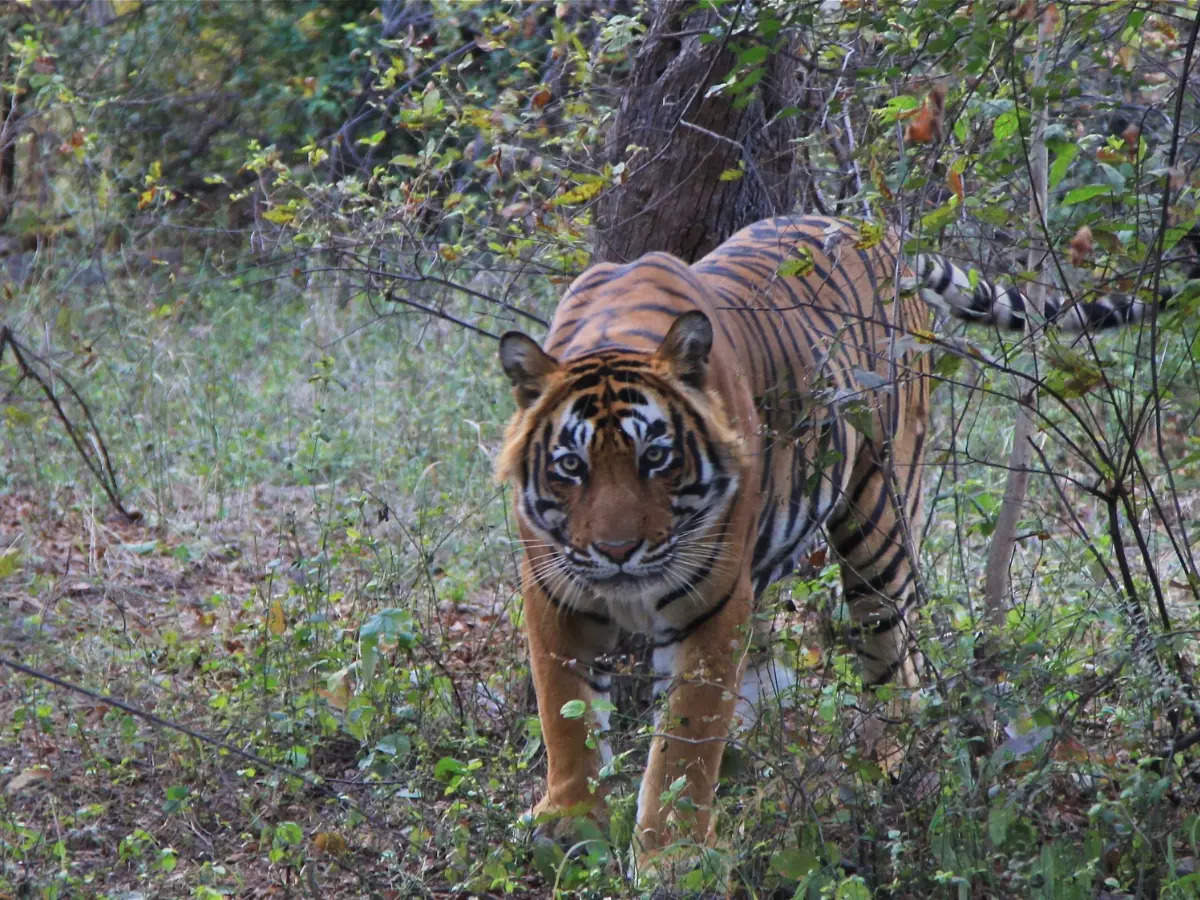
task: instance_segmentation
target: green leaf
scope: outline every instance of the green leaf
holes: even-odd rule
[[[1049,171],[1048,182],[1051,189],[1055,188],[1063,178],[1070,164],[1078,154],[1079,148],[1077,144],[1063,144],[1057,152]]]
[[[776,852],[770,859],[770,866],[773,871],[791,881],[800,881],[816,869],[819,863],[816,857],[810,850],[798,848],[791,848]]]
[[[396,608],[386,608],[369,617],[362,625],[359,632],[360,638],[372,644],[382,638],[396,643],[404,649],[415,645],[416,637],[412,630],[412,617],[408,611]]]
[[[10,547],[0,553],[0,578],[8,577],[16,573],[19,568],[20,554],[18,550]]]
[[[761,80],[767,71],[764,67],[759,67],[751,70],[744,76],[736,80],[731,87],[731,92],[735,94],[739,94],[747,91]]]
[[[441,114],[444,108],[444,104],[437,90],[430,90],[422,99],[422,113],[427,118],[433,118]],[[384,132],[379,132],[371,137],[373,139],[378,135],[384,134]],[[379,142],[375,141],[372,146]]]
[[[1124,190],[1126,183],[1126,177],[1121,171],[1114,167],[1105,163],[1100,163],[1097,167],[1110,187],[1115,190]]]
[[[1016,133],[1019,126],[1019,119],[1015,110],[1008,110],[997,117],[993,124],[993,135],[996,141],[1004,141],[1011,137]]]
[[[565,702],[560,711],[563,718],[570,719],[577,719],[583,716],[587,708],[585,701],[579,699],[575,699]]]
[[[273,846],[298,846],[303,843],[303,832],[299,824],[293,821],[285,821],[279,823],[276,827],[273,838]]]
[[[411,740],[407,735],[400,733],[392,733],[381,738],[374,746],[373,750],[394,758],[406,757],[411,750]]]
[[[769,51],[767,47],[760,45],[756,45],[748,48],[740,52],[738,56],[740,62],[747,65],[753,65],[762,62],[767,58]]]
[[[960,356],[948,353],[938,357],[933,367],[933,375],[945,378],[949,378],[955,375],[961,367],[963,360]]]
[[[871,893],[860,876],[850,876],[839,884],[834,894],[835,900],[871,900]]]
[[[533,845],[532,861],[534,867],[544,878],[553,883],[565,858],[565,851],[554,840],[534,840]]]
[[[885,123],[892,123],[898,120],[903,114],[919,107],[921,103],[920,99],[912,95],[900,95],[889,99],[883,108],[876,110],[875,114]]]
[[[999,848],[1003,846],[1010,825],[1014,819],[1014,813],[1011,807],[1007,805],[994,807],[989,813],[988,820],[988,833],[990,841],[995,848]]]
[[[166,793],[166,802],[164,805],[164,811],[170,815],[180,810],[188,801],[190,794],[189,790],[186,786],[180,785],[172,785],[167,788]]]
[[[1163,248],[1164,252],[1170,250],[1197,225],[1197,218],[1193,218],[1172,228],[1168,228],[1164,236]]]
[[[1071,205],[1083,202],[1097,196],[1111,193],[1112,188],[1106,185],[1093,184],[1076,188],[1068,192],[1061,205]]]
[[[939,231],[951,223],[957,215],[957,204],[949,202],[940,206],[923,216],[921,221],[924,229],[928,231]],[[951,200],[958,199],[952,195]]]
[[[435,764],[434,777],[439,781],[444,782],[449,780],[456,775],[461,775],[467,772],[467,766],[459,760],[449,757],[443,757]]]

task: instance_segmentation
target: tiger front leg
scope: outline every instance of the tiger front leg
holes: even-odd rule
[[[744,660],[752,592],[748,582],[737,587],[717,613],[699,625],[679,643],[655,651],[656,668],[673,676],[665,706],[659,715],[639,793],[634,850],[641,870],[654,861],[660,852],[679,840],[690,844],[683,851],[694,856],[694,847],[712,844],[715,835],[714,796],[723,752],[730,731]],[[685,779],[681,791],[672,789],[680,777]]]
[[[597,656],[612,649],[617,634],[614,627],[581,614],[569,612],[551,602],[532,578],[525,578],[525,625],[543,742],[547,753],[546,793],[529,811],[541,832],[555,838],[569,836],[576,816],[600,817],[602,794],[597,778],[606,746],[600,734],[607,729],[607,711],[596,711],[595,700],[607,700],[611,685],[608,676],[596,673],[592,666]],[[583,703],[583,715],[577,715],[566,706],[576,700]]]

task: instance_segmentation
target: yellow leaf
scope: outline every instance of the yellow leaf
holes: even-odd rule
[[[596,179],[575,187],[554,198],[551,205],[556,207],[562,205],[572,205],[586,202],[598,194],[604,185],[603,179]]]
[[[806,247],[796,247],[793,251],[793,256],[779,264],[777,274],[781,277],[805,277],[813,271],[815,267],[812,252]]]
[[[285,224],[294,220],[295,216],[294,212],[290,210],[279,208],[272,208],[263,213],[263,217],[269,221],[276,224]]]
[[[864,221],[857,223],[858,237],[855,243],[856,249],[870,249],[879,244],[885,237],[885,228],[881,223]]]
[[[286,624],[282,602],[278,599],[274,599],[269,607],[267,624],[269,632],[274,635],[282,635],[286,629]]]

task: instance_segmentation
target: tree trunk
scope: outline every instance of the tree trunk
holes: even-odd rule
[[[766,56],[762,78],[746,92],[736,94],[727,88],[707,95],[736,71],[739,63],[724,38],[701,44],[699,37],[721,22],[712,10],[686,14],[696,5],[688,0],[665,0],[653,6],[647,36],[634,61],[628,86],[605,149],[608,163],[626,165],[618,184],[598,202],[594,261],[628,261],[648,251],[664,250],[690,262],[710,251],[737,229],[756,220],[791,211],[805,172],[795,162],[793,140],[801,135],[805,120],[794,112],[782,113],[788,106],[804,111],[797,65],[774,51]],[[740,178],[721,180],[721,175],[744,167]]]

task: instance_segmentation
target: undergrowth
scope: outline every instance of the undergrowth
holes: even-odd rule
[[[607,828],[586,827],[574,852],[535,842],[520,817],[538,790],[542,754],[521,639],[515,541],[489,465],[511,406],[489,340],[416,317],[380,317],[358,296],[268,279],[253,269],[209,274],[201,268],[106,284],[104,304],[56,291],[50,270],[13,319],[21,333],[45,335],[43,352],[83,389],[140,523],[121,522],[83,475],[73,449],[32,394],[10,394],[4,442],[4,655],[95,692],[84,695],[7,671],[3,685],[2,885],[7,893],[212,896],[253,892],[268,884],[327,895],[537,894],[626,895],[635,788],[650,729],[644,708],[619,711],[615,762],[605,774],[613,813]],[[719,841],[678,884],[687,891],[723,885],[744,896],[1093,896],[1099,890],[1184,898],[1195,894],[1196,792],[1158,752],[1168,738],[1160,680],[1135,651],[1119,605],[1085,564],[1085,542],[1057,523],[1051,500],[1034,505],[1014,569],[1023,592],[997,644],[996,680],[979,680],[973,667],[980,564],[1003,473],[967,461],[1003,451],[1003,402],[976,398],[969,453],[952,448],[947,414],[937,443],[962,472],[936,481],[926,551],[923,644],[936,678],[897,734],[908,750],[905,765],[888,774],[858,755],[850,729],[858,699],[854,659],[826,633],[837,618],[835,569],[784,585],[775,598],[777,647],[802,676],[792,694],[730,745]],[[985,723],[1001,722],[1003,738],[987,751]],[[152,722],[99,697],[108,695],[159,718]],[[1179,653],[1196,614],[1181,609]]]
[[[513,403],[489,335],[548,319],[557,295],[586,262],[603,195],[624,188],[650,148],[605,148],[646,31],[643,18],[584,3],[261,3],[253,11],[222,3],[7,4],[0,16],[12,35],[1,68],[0,319],[59,398],[69,380],[97,423],[81,449],[11,351],[0,355],[0,655],[22,669],[0,664],[0,897],[436,896],[623,897],[652,891],[628,877],[637,786],[651,732],[646,673],[635,648],[612,661],[625,705],[615,713],[607,824],[582,823],[573,848],[538,841],[522,816],[540,792],[545,762],[521,633],[517,539],[490,467]],[[814,547],[811,572],[771,589],[775,646],[798,683],[729,740],[716,847],[684,849],[678,891],[760,898],[1200,897],[1200,826],[1193,677],[1200,613],[1183,559],[1194,553],[1200,485],[1194,282],[1157,324],[1086,348],[1043,344],[1036,371],[1024,348],[970,335],[966,352],[937,364],[918,633],[929,671],[911,715],[890,726],[900,759],[887,771],[857,752],[862,700],[835,571]],[[1195,240],[1194,88],[1187,82],[1192,6],[1056,3],[1005,8],[940,0],[918,4],[711,3],[721,23],[698,33],[728,43],[737,61],[707,91],[750,101],[777,52],[808,74],[779,117],[814,114],[791,162],[805,171],[807,208],[908,224],[947,253],[1023,279],[1020,260],[1045,257],[1038,279],[1068,286],[1072,295],[1181,285]],[[1038,470],[1020,525],[1012,563],[1014,604],[991,626],[982,600],[987,550],[1002,501],[1015,409],[1030,385],[984,359],[1039,379]],[[1044,102],[1050,116],[1047,228],[1024,239],[1033,128]],[[104,446],[130,519],[119,516],[80,458]],[[1028,83],[1029,60],[1051,52],[1048,88]],[[758,175],[739,163],[719,183]]]

